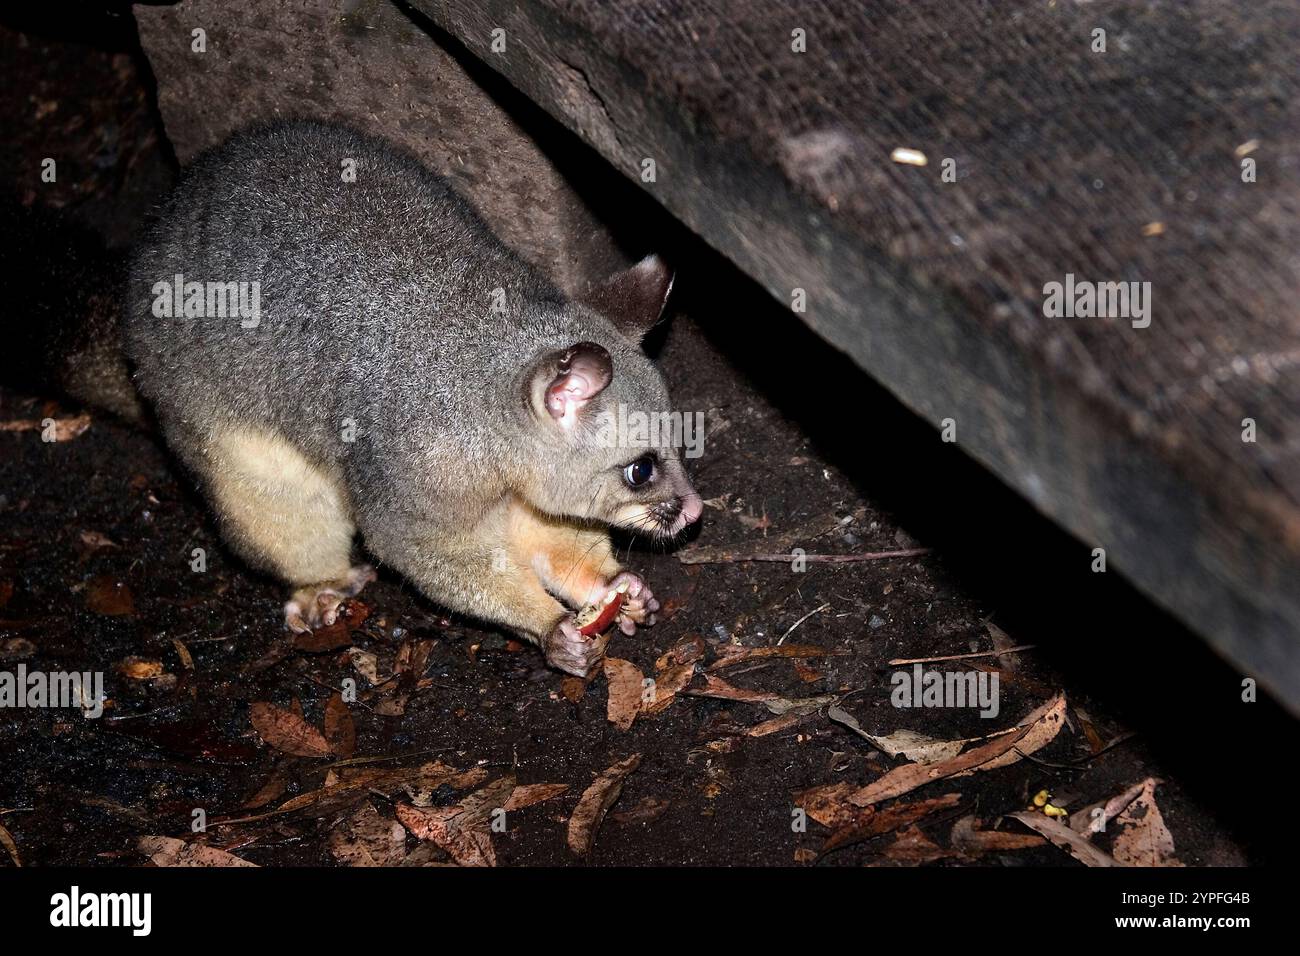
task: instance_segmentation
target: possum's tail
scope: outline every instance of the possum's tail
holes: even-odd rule
[[[103,408],[133,423],[146,424],[145,408],[132,384],[121,346],[121,311],[126,271],[126,256],[107,250],[97,236],[58,215],[15,205],[4,210],[3,220],[9,226],[0,253],[0,382],[38,393],[58,390],[81,402]]]

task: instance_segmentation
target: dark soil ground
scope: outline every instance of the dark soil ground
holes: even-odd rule
[[[588,861],[599,864],[902,864],[1078,865],[1053,845],[960,856],[950,851],[953,825],[970,815],[989,828],[1047,788],[1067,810],[1105,799],[1152,775],[1178,859],[1188,865],[1261,863],[1279,852],[1271,814],[1278,741],[1295,726],[1273,703],[1242,704],[1239,675],[1111,572],[1092,573],[1090,549],[1054,529],[708,251],[682,238],[674,316],[652,344],[683,408],[707,413],[706,454],[693,464],[695,482],[710,506],[686,548],[842,554],[929,546],[926,556],[847,564],[684,563],[678,555],[629,544],[627,560],[668,604],[657,626],[613,641],[608,652],[652,674],[657,657],[694,634],[706,642],[705,665],[739,647],[786,644],[815,645],[835,656],[750,661],[712,672],[733,684],[802,699],[831,694],[874,735],[907,728],[943,740],[1003,730],[1062,690],[1070,704],[1068,726],[1043,750],[1004,768],[928,785],[899,802],[957,794],[956,801],[919,817],[919,833],[936,845],[919,852],[917,831],[890,832],[821,854],[829,829],[791,827],[796,792],[831,783],[867,784],[898,763],[815,709],[774,734],[748,735],[773,715],[762,704],[684,696],[623,732],[607,719],[607,682],[599,676],[583,689],[545,666],[538,652],[435,607],[388,573],[361,596],[370,616],[324,651],[293,648],[282,629],[282,587],[247,570],[224,550],[204,504],[155,438],[96,412],[80,437],[44,444],[38,431],[0,431],[0,669],[104,671],[109,707],[94,721],[67,710],[0,710],[0,820],[25,864],[143,864],[138,838],[156,834],[209,843],[258,864],[334,864],[367,805],[385,821],[414,796],[439,807],[460,798],[446,787],[424,795],[390,782],[292,812],[217,826],[220,821],[261,814],[360,766],[398,771],[432,760],[521,783],[567,783],[566,794],[510,814],[507,830],[492,837],[500,864],[569,864],[579,859],[566,848],[566,823],[581,793],[603,769],[636,752],[644,756],[600,830]],[[3,29],[5,168],[11,198],[29,209],[60,206],[119,247],[171,173],[127,20],[85,38]],[[385,694],[361,683],[353,757],[293,757],[269,747],[250,724],[250,703],[300,704],[307,723],[321,727],[325,703],[355,670],[349,648],[374,655],[382,676],[413,654],[428,661]],[[1034,650],[940,666],[1001,668],[1000,716],[985,721],[969,708],[899,710],[890,704],[890,660],[990,651],[998,629]],[[69,417],[81,411],[51,395],[0,389],[0,422]],[[32,170],[46,154],[77,156],[57,190],[41,193]],[[206,571],[190,569],[194,548],[207,552]],[[201,808],[210,827],[196,836],[190,824]],[[146,681],[130,675],[155,664],[162,675]]]

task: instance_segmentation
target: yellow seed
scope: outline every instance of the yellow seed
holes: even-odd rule
[[[1047,804],[1050,797],[1049,791],[1044,789],[1040,791],[1034,796],[1033,801],[1034,806],[1040,808]]]
[[[1063,808],[1054,806],[1050,804],[1046,804],[1043,809],[1043,813],[1047,816],[1052,817],[1064,817],[1068,815],[1068,811]]]

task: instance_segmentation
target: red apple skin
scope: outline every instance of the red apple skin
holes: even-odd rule
[[[591,636],[601,633],[613,623],[626,600],[626,593],[618,593],[614,599],[602,607],[601,611],[595,619],[579,629],[579,633],[584,636]]]

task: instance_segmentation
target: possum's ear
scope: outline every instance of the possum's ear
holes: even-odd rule
[[[639,343],[659,320],[673,285],[674,274],[658,255],[650,255],[632,267],[610,277],[580,299],[584,304],[607,317],[632,341]]]
[[[590,342],[579,342],[560,352],[551,353],[541,359],[535,368],[533,379],[533,397],[539,411],[565,428],[572,428],[576,422],[578,413],[596,396],[608,386],[613,376],[612,358],[603,346]]]

